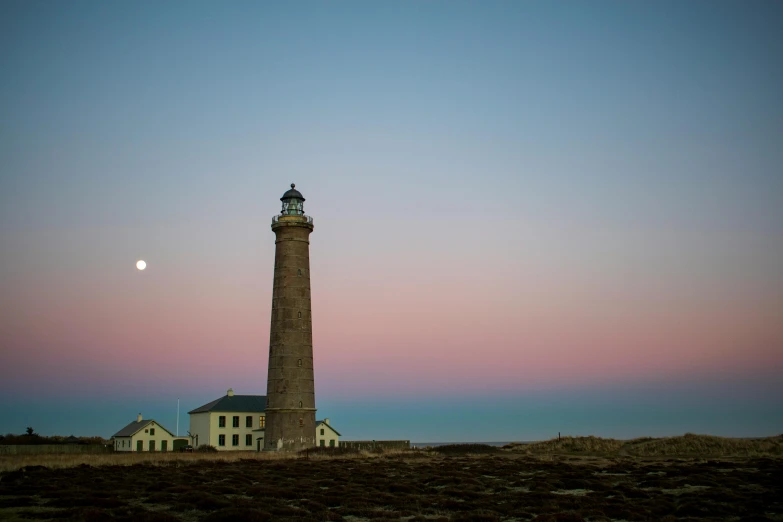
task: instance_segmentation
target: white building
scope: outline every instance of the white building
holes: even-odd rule
[[[205,445],[210,445],[221,451],[261,451],[264,445],[266,397],[261,395],[235,395],[231,388],[226,395],[189,412],[190,418],[190,428],[189,432],[194,448]],[[328,418],[321,421],[316,421],[316,445],[323,447],[339,447],[340,434],[330,424]]]
[[[226,395],[189,412],[190,418],[190,435],[194,447],[206,445],[213,446],[221,451],[243,451],[256,450],[260,451],[263,446],[265,419],[266,396],[252,395],[235,395],[231,388]]]
[[[112,438],[114,442],[114,450],[120,452],[137,452],[158,451],[165,452],[174,450],[174,440],[178,438],[168,430],[152,419],[146,421],[142,419],[142,415],[139,413],[136,420],[130,423],[115,434]]]
[[[330,424],[329,418],[325,418],[324,420],[316,421],[316,444],[320,447],[339,447],[339,437],[342,435],[334,429]]]

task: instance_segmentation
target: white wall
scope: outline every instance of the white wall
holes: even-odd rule
[[[212,444],[210,441],[210,413],[208,412],[200,413],[190,414],[190,425],[189,432],[193,435],[198,435],[198,440],[193,439],[191,443],[196,447],[202,445],[208,445]]]
[[[253,431],[259,429],[260,422],[259,417],[265,417],[264,412],[212,412],[199,413],[190,415],[191,434],[199,434],[199,445],[211,445],[221,451],[253,451],[257,450],[256,440],[259,436],[263,436],[263,432]],[[239,416],[239,428],[233,428],[233,420],[235,416]],[[233,435],[237,435],[239,444],[235,447],[232,442]],[[221,416],[225,416],[225,427],[219,426]],[[251,427],[246,427],[246,418],[251,416]],[[246,435],[251,435],[251,445],[246,445]],[[225,444],[220,446],[220,435],[225,436]]]
[[[166,451],[173,451],[173,441],[175,437],[170,434],[157,423],[154,421],[132,436],[132,443],[133,451],[136,451],[137,441],[142,441],[142,451],[149,451],[149,445],[150,441],[154,441],[154,451],[162,451],[162,441],[166,441],[167,445]]]
[[[131,443],[131,437],[117,437],[114,439],[115,445],[115,451],[120,452],[129,452],[133,451],[133,447]]]
[[[332,445],[329,441],[333,441],[333,447],[339,447],[339,436],[328,424],[322,423],[316,426],[316,446],[320,446],[322,445],[321,441],[324,441],[322,446],[329,447]],[[321,434],[323,430],[323,435]]]
[[[137,441],[142,441],[142,451],[146,452],[150,449],[149,445],[150,441],[154,441],[154,451],[162,451],[162,442],[166,440],[166,452],[174,451],[173,442],[176,437],[172,435],[156,422],[152,421],[131,437],[115,437],[115,450],[120,452],[127,451],[133,452],[137,451]],[[123,447],[122,441],[125,441],[125,446]]]

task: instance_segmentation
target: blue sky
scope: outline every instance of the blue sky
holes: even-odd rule
[[[146,417],[170,419],[178,396],[185,412],[226,393],[262,394],[266,388],[266,360],[274,242],[268,226],[289,183],[296,182],[317,225],[311,243],[317,406],[349,438],[401,437],[416,440],[531,440],[562,431],[620,437],[700,431],[735,437],[783,432],[783,378],[783,11],[780,2],[212,2],[10,2],[0,7],[0,220],[0,410],[0,432],[21,432],[30,424],[43,433],[111,435],[142,411]],[[143,276],[133,268],[140,257],[149,263]]]

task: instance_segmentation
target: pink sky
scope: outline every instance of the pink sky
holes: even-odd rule
[[[253,2],[227,9],[184,3],[74,3],[12,2],[4,7],[0,67],[6,74],[0,101],[0,404],[0,433],[48,422],[50,432],[86,426],[105,434],[143,411],[165,411],[179,396],[185,409],[202,405],[233,387],[239,393],[265,393],[274,245],[270,223],[290,182],[295,182],[315,223],[311,246],[315,375],[320,413],[342,421],[349,436],[380,436],[362,421],[378,413],[365,404],[368,398],[396,413],[400,435],[432,434],[445,425],[459,436],[462,402],[484,397],[483,409],[497,407],[474,438],[520,436],[533,423],[545,435],[581,415],[589,420],[573,429],[629,434],[697,429],[759,434],[783,431],[783,362],[783,137],[781,4],[642,3],[608,3],[589,8],[552,2],[298,4]],[[632,424],[612,406],[630,396],[647,405]],[[580,406],[573,411],[522,400],[544,392]],[[434,401],[409,412],[412,397]],[[149,263],[143,274],[134,269],[138,258]],[[705,400],[694,407],[689,392]]]

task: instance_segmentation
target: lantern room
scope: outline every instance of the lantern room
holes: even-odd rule
[[[300,192],[295,189],[295,185],[293,182],[290,189],[284,193],[284,195],[280,198],[282,202],[282,208],[281,215],[304,215],[303,206],[305,199]]]

